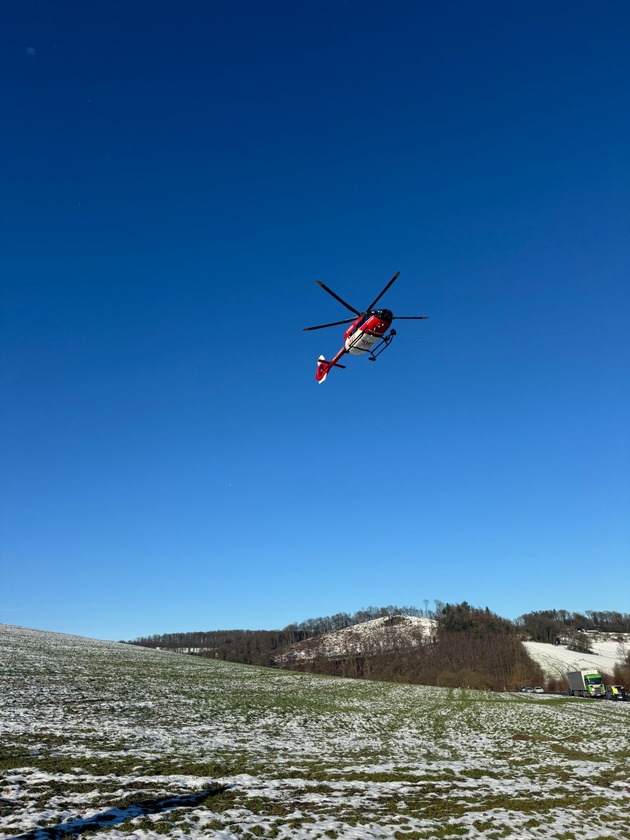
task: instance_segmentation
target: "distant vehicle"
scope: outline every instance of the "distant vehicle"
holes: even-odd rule
[[[542,687],[538,686],[537,686],[533,688],[533,693],[538,694],[544,694],[544,690]]]
[[[602,698],[606,697],[606,689],[602,677],[598,672],[589,670],[567,672],[567,678],[569,686],[568,693],[571,696]]]
[[[611,700],[618,701],[626,701],[630,700],[630,697],[627,692],[624,686],[620,685],[611,685],[606,687],[606,697]]]

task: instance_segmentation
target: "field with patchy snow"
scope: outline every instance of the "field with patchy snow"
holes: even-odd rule
[[[89,832],[90,838],[354,838],[538,838],[564,840],[630,838],[630,703],[512,695],[334,679],[246,666],[0,625],[0,837],[45,840]]]

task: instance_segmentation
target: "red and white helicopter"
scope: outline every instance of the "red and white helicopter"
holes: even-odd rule
[[[349,323],[351,324],[344,334],[344,345],[331,360],[327,361],[323,355],[319,356],[315,377],[320,384],[324,382],[330,370],[334,367],[345,368],[339,361],[346,353],[360,355],[369,352],[369,359],[374,362],[377,356],[390,344],[396,334],[395,328],[386,334],[394,320],[423,320],[429,316],[394,316],[389,309],[374,309],[375,305],[400,275],[398,271],[364,312],[360,312],[345,301],[321,281],[317,281],[319,285],[357,317],[320,325],[304,328],[305,332]]]

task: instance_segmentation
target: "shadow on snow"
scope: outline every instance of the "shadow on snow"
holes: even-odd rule
[[[107,826],[110,827],[136,817],[163,812],[180,807],[192,807],[198,805],[211,796],[217,795],[226,790],[228,786],[224,785],[203,790],[189,795],[181,795],[160,799],[151,799],[136,803],[124,808],[113,808],[85,819],[75,819],[59,825],[35,829],[30,832],[14,836],[8,840],[57,840],[69,836],[73,836]]]

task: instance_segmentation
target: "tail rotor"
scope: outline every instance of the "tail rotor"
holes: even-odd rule
[[[325,380],[332,367],[336,367],[345,369],[345,365],[339,363],[334,359],[331,361],[327,361],[323,355],[319,355],[315,376],[318,383],[322,384]]]

